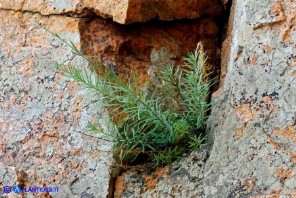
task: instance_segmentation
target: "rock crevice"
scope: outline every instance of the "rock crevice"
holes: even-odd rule
[[[140,84],[149,80],[148,70],[173,63],[179,64],[186,53],[194,50],[199,41],[203,42],[210,58],[209,61],[214,64],[216,60],[217,43],[219,31],[214,17],[220,14],[222,5],[220,1],[183,1],[115,1],[84,1],[83,5],[78,1],[10,1],[2,0],[0,4],[0,17],[4,20],[0,22],[0,141],[0,187],[17,185],[34,186],[59,186],[61,190],[57,193],[32,194],[33,196],[62,197],[104,197],[112,195],[112,180],[116,175],[110,174],[114,171],[112,155],[112,146],[109,142],[83,135],[87,130],[88,121],[98,121],[104,124],[108,118],[106,111],[99,108],[100,104],[92,97],[88,91],[81,89],[80,85],[62,76],[54,67],[54,61],[64,64],[73,64],[87,67],[87,63],[72,54],[71,49],[44,29],[58,34],[63,38],[72,42],[87,55],[96,55],[104,64],[115,68],[119,73],[129,71],[134,67],[140,74]],[[4,192],[0,190],[0,196],[4,196]],[[17,176],[21,171],[23,178]]]
[[[106,112],[88,91],[80,89],[80,85],[62,76],[53,66],[55,61],[64,64],[73,64],[87,67],[87,62],[74,56],[68,47],[48,32],[43,27],[72,42],[87,55],[96,55],[103,65],[108,65],[121,75],[134,69],[139,73],[139,83],[143,84],[150,79],[149,72],[168,64],[180,64],[184,55],[195,48],[197,42],[202,41],[209,55],[209,62],[215,65],[218,56],[222,56],[220,89],[212,95],[213,107],[208,122],[208,133],[213,141],[212,150],[206,149],[193,153],[171,166],[160,169],[153,173],[131,171],[123,173],[116,181],[114,196],[171,197],[179,196],[194,197],[264,197],[296,196],[295,164],[296,160],[296,95],[295,91],[296,65],[295,53],[296,33],[296,2],[289,0],[238,0],[232,1],[207,0],[165,1],[151,0],[113,0],[109,1],[93,0],[47,0],[43,1],[31,0],[1,0],[0,6],[0,108],[0,187],[17,185],[36,186],[60,186],[59,193],[45,193],[31,196],[58,197],[112,197],[113,180],[119,172],[113,168],[112,146],[110,142],[84,135],[89,120],[107,124],[108,117]],[[219,35],[222,31],[217,22],[223,10],[222,1],[226,5],[232,3],[229,25],[220,53]],[[4,196],[4,192],[0,190],[0,196]],[[214,69],[219,71],[220,65]]]

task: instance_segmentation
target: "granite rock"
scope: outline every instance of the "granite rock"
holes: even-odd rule
[[[38,186],[59,187],[59,193],[40,193],[34,194],[28,193],[28,196],[76,197],[80,197],[84,194],[92,195],[96,197],[106,197],[109,192],[109,185],[112,162],[111,143],[85,135],[88,121],[96,119],[106,121],[106,112],[99,108],[99,104],[90,97],[88,91],[84,89],[77,83],[66,78],[54,68],[54,62],[57,61],[62,64],[70,64],[86,66],[86,62],[74,56],[70,48],[47,31],[58,33],[62,37],[71,41],[80,49],[79,19],[60,16],[50,16],[46,17],[28,12],[19,12],[4,10],[0,10],[1,25],[0,34],[0,159],[0,197],[3,193],[2,186],[20,185],[28,187]]]
[[[179,161],[174,162],[171,166],[167,166],[162,168],[159,168],[155,171],[151,173],[146,170],[132,170],[125,172],[117,178],[115,189],[114,197],[117,198],[121,197],[125,198],[129,197],[132,198],[136,197],[155,198],[192,197],[204,197],[204,187],[203,183],[204,171],[205,163],[209,155],[209,148],[204,148],[201,150],[196,152],[192,152],[189,156],[185,157]]]
[[[61,197],[102,197],[111,196],[109,191],[112,169],[111,143],[84,135],[88,120],[99,119],[103,124],[108,120],[105,112],[93,97],[76,83],[65,78],[53,68],[53,61],[68,64],[86,65],[84,61],[74,56],[66,45],[61,43],[42,27],[59,34],[64,38],[71,40],[86,54],[96,54],[103,64],[111,66],[121,74],[135,67],[141,76],[139,83],[143,85],[158,66],[174,63],[181,63],[182,56],[193,49],[198,41],[203,41],[209,53],[212,63],[216,63],[216,54],[218,29],[213,17],[221,14],[222,4],[230,1],[147,1],[126,0],[114,1],[36,1],[32,0],[12,1],[3,0],[0,4],[1,27],[0,34],[0,169],[1,188],[6,185],[47,186],[60,186],[60,194],[30,194],[26,196]],[[145,171],[131,171],[123,173],[116,181],[114,196],[131,197],[273,197],[296,196],[295,164],[296,160],[296,95],[295,91],[296,65],[296,26],[296,2],[289,0],[233,0],[227,35],[221,53],[221,75],[220,88],[212,96],[213,106],[207,129],[209,137],[213,144],[211,151],[203,150],[193,153],[169,167],[162,168],[152,173]],[[194,19],[167,22],[153,21],[143,24],[134,22],[144,22],[156,18],[161,20]]]
[[[294,197],[296,192],[295,161],[295,147],[296,123],[295,118],[296,112],[295,93],[296,39],[296,2],[288,0],[278,0],[274,1],[268,0],[257,1],[251,0],[236,0],[233,5],[233,14],[230,26],[229,36],[224,47],[226,68],[224,70],[225,74],[218,92],[213,95],[214,106],[208,124],[208,130],[213,138],[213,147],[206,165],[204,178],[205,197]]]

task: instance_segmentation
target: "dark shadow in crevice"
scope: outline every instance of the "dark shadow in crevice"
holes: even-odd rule
[[[127,71],[130,66],[137,66],[138,70],[145,73],[150,64],[150,56],[152,49],[157,48],[166,47],[171,50],[179,49],[177,56],[170,58],[178,64],[182,64],[182,58],[189,52],[194,50],[198,41],[201,40],[209,44],[204,47],[211,55],[209,59],[214,68],[213,74],[218,80],[220,77],[220,72],[221,52],[222,44],[226,37],[228,20],[230,15],[231,0],[225,6],[225,10],[221,16],[191,20],[185,19],[173,21],[166,21],[152,20],[146,23],[137,23],[126,25],[122,25],[112,21],[112,19],[103,19],[97,16],[91,10],[85,9],[85,15],[89,18],[81,18],[79,25],[81,40],[81,50],[85,55],[97,54],[100,60],[108,62],[107,59],[109,59],[116,63],[116,68],[118,72]],[[199,32],[207,31],[211,24],[211,19],[217,26],[219,32],[209,36],[203,35]],[[111,177],[109,184],[109,193],[108,198],[114,197],[116,177]],[[140,156],[143,158],[138,158],[133,165],[145,162],[145,156]],[[218,89],[218,83],[212,87],[211,94]],[[199,26],[199,22],[204,24]]]
[[[218,90],[221,71],[221,62],[222,58],[221,55],[222,45],[228,35],[228,24],[231,10],[232,0],[228,0],[226,4],[224,5],[224,9],[221,16],[216,16],[215,18],[216,24],[217,24],[219,29],[219,33],[217,39],[217,44],[216,42],[217,47],[216,56],[216,63],[214,64],[218,65],[216,70],[217,74],[216,76],[217,82],[213,87],[211,93],[213,93]]]

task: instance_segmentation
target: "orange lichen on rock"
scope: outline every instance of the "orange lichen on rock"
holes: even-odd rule
[[[81,113],[83,106],[82,107],[83,101],[83,97],[82,95],[78,95],[76,99],[74,101],[70,106],[69,109],[74,111],[73,112],[72,114],[73,116],[73,123],[77,125],[79,122]]]
[[[274,129],[273,133],[279,136],[281,136],[286,139],[294,143],[295,145],[296,143],[296,131],[292,126],[288,126],[283,129],[279,129],[279,128]]]
[[[247,187],[247,191],[248,193],[252,192],[255,186],[255,180],[254,182],[255,178],[250,178],[252,179],[247,179],[245,182],[245,183]]]
[[[276,0],[271,6],[271,12],[277,17],[284,17],[284,14],[282,8],[282,2],[284,1],[280,0]]]
[[[291,33],[296,31],[296,8],[295,10],[296,3],[295,1],[291,1],[291,2],[286,4],[285,10],[286,20],[284,24],[284,27],[280,34],[283,40],[287,43],[291,43],[293,42],[292,40]]]
[[[236,109],[236,113],[239,118],[243,120],[243,122],[247,122],[253,120],[256,114],[257,113],[249,108],[249,104],[242,104],[241,106]]]
[[[146,187],[149,189],[154,189],[157,184],[157,178],[154,177],[150,175],[146,176],[144,176],[144,177],[146,181]]]
[[[292,62],[291,60],[292,66],[296,66],[296,58],[292,58]]]
[[[268,45],[262,45],[261,47],[264,51],[266,53],[270,53],[272,51],[272,47]]]
[[[292,75],[293,78],[296,78],[296,71],[293,71],[291,75]]]
[[[264,96],[262,99],[263,102],[267,104],[270,104],[272,101],[270,97],[268,96]]]
[[[170,169],[169,168],[167,165],[166,167],[160,168],[159,168],[151,175],[145,175],[144,177],[146,181],[145,189],[147,190],[148,189],[154,189],[158,182],[157,182],[159,177],[163,176],[168,173]]]
[[[296,198],[296,190],[295,190],[291,192],[290,195],[291,198]]]
[[[271,12],[276,16],[276,20],[281,21],[283,21],[283,23],[279,24],[281,29],[280,35],[281,35],[282,40],[287,43],[292,43],[293,41],[292,42],[291,32],[295,31],[296,25],[296,11],[295,9],[296,3],[295,1],[287,2],[289,1],[283,2],[282,0],[278,0],[273,3],[271,7]]]
[[[70,152],[71,155],[81,155],[83,153],[83,149],[81,148],[77,149],[72,149]]]
[[[290,153],[290,162],[293,162],[291,163],[296,164],[296,154],[292,153]]]
[[[280,198],[281,194],[280,193],[281,191],[277,189],[276,190],[272,190],[269,195],[265,196],[265,198]]]
[[[286,180],[287,179],[292,177],[293,175],[294,177],[294,172],[292,170],[286,169],[277,169],[276,171],[275,169],[274,175],[277,177],[282,181]]]
[[[290,162],[294,164],[296,164],[296,154],[292,152],[290,152],[285,149],[276,141],[269,135],[268,136],[268,142],[274,146],[274,149],[278,150],[287,155],[290,156]],[[266,158],[270,159],[272,158],[268,157]]]
[[[240,128],[238,128],[234,136],[234,139],[237,140],[238,140],[243,136],[244,130],[246,127],[248,122],[254,119],[256,112],[252,110],[249,108],[249,104],[243,104],[236,109],[236,114],[243,122]]]
[[[66,86],[69,92],[70,97],[71,96],[75,95],[75,93],[76,93],[79,86],[79,83],[77,82],[68,82]]]
[[[292,44],[294,42],[292,39],[291,33],[296,31],[296,8],[295,10],[296,2],[294,1],[290,1],[276,0],[271,6],[270,11],[273,15],[273,20],[265,22],[259,23],[253,27],[254,30],[259,29],[261,29],[261,33],[265,33],[266,31],[270,30],[270,26],[271,28],[280,30],[280,34],[281,38],[284,42],[288,44]]]
[[[268,136],[268,141],[272,146],[273,144],[274,149],[279,150],[281,150],[281,148],[279,144],[270,136]]]
[[[241,127],[237,130],[235,135],[234,138],[236,140],[240,139],[243,135],[244,130],[247,124],[247,122],[244,122]]]
[[[255,64],[257,60],[257,56],[254,54],[252,54],[249,61],[248,62],[249,64],[254,65]]]

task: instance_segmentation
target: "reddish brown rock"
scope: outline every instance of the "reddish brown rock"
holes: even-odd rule
[[[218,28],[213,18],[206,18],[201,20],[172,22],[161,22],[155,21],[144,24],[134,24],[126,26],[120,26],[115,23],[101,19],[94,19],[81,23],[82,48],[86,54],[97,54],[98,58],[104,65],[108,65],[120,73],[125,73],[134,69],[138,70],[141,85],[149,79],[148,72],[151,67],[165,66],[171,63],[181,64],[184,56],[189,52],[194,51],[198,42],[202,41],[209,57],[209,62],[215,65],[217,44]]]
[[[130,0],[127,12],[127,17],[124,23],[131,23],[137,21],[142,21],[140,22],[151,20],[149,19],[157,18],[161,20],[168,20],[188,18],[189,19],[199,18],[204,15],[215,16],[221,14],[222,9],[220,0],[213,0],[209,1],[205,0],[184,0],[180,1],[172,0],[148,0],[146,1]]]
[[[33,0],[11,0],[2,0],[0,3],[0,8],[7,9],[37,12],[41,13],[42,15],[61,14],[79,15],[90,14],[90,11],[104,18],[111,18],[115,21],[122,24],[127,24],[137,22],[144,22],[156,18],[163,20],[168,20],[188,18],[189,19],[199,18],[205,15],[215,16],[220,14],[222,10],[222,4],[220,0],[181,0],[177,1],[173,0],[105,0],[73,0],[57,1],[47,0],[43,1]]]

